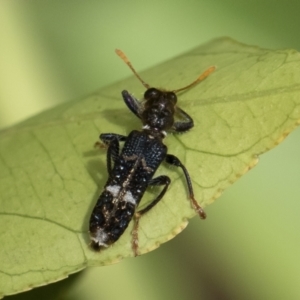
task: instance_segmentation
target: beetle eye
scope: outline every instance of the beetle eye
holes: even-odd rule
[[[161,92],[155,88],[150,88],[144,93],[144,97],[147,101],[148,100],[152,98],[157,98],[158,96]]]

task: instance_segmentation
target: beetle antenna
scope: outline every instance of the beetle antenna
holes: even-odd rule
[[[126,56],[121,50],[117,49],[115,51],[118,56],[125,62],[132,71],[134,74],[148,90],[151,87],[146,83],[144,82],[137,72],[136,72],[131,63]]]
[[[189,88],[198,83],[201,81],[202,81],[212,73],[216,68],[217,67],[213,66],[209,68],[205,71],[194,81],[188,85],[182,88],[171,91],[175,93],[177,93],[178,92],[186,89]]]

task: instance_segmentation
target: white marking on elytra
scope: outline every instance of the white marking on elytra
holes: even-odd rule
[[[136,199],[135,199],[130,191],[127,191],[124,196],[123,200],[127,202],[132,203],[134,205],[136,205]]]
[[[91,236],[91,240],[93,240],[97,245],[107,247],[109,246],[105,243],[108,239],[108,235],[103,229],[99,228],[97,228],[97,230],[94,234],[93,232],[93,236]]]
[[[121,197],[123,201],[131,203],[134,205],[136,205],[136,199],[135,199],[130,191],[126,191],[125,194],[124,193],[124,189],[122,192],[121,189],[122,188],[118,185],[109,185],[111,186],[107,186],[106,189],[108,191],[112,194],[114,198]],[[122,197],[122,194],[125,196]],[[120,194],[120,190],[121,192]]]
[[[108,191],[114,196],[112,197],[117,197],[120,191],[121,187],[118,185],[110,185],[112,186],[107,186],[106,189]]]

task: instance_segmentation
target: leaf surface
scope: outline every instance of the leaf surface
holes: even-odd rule
[[[139,98],[143,96],[144,89],[135,77],[130,78],[94,93],[84,99],[67,103],[45,112],[0,133],[0,243],[0,295],[8,295],[59,280],[90,265],[107,265],[133,255],[131,248],[131,224],[119,241],[107,250],[95,254],[89,247],[88,222],[90,214],[107,178],[105,151],[97,150],[93,146],[100,133],[112,132],[127,135],[131,130],[141,128],[140,122],[125,106],[120,94],[124,88]],[[189,171],[193,182],[195,195],[202,207],[210,204],[229,186],[258,162],[258,156],[281,142],[300,121],[300,56],[295,50],[273,51],[243,45],[229,39],[218,39],[142,73],[141,77],[153,86],[172,90],[188,84],[210,66],[215,65],[218,69],[203,82],[179,95],[178,105],[194,118],[195,127],[189,133],[168,136],[165,141],[171,153],[179,157]],[[185,180],[180,170],[162,165],[156,175],[166,174],[171,177],[172,183],[163,200],[140,220],[140,253],[147,253],[181,232],[195,213],[189,202]],[[142,201],[141,207],[157,196],[158,189],[149,189]]]

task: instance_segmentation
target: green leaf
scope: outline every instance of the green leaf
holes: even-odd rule
[[[125,88],[140,99],[145,89],[135,77],[131,78],[105,88],[79,101],[70,102],[43,113],[7,130],[1,132],[0,149],[0,199],[1,203],[0,236],[0,295],[8,295],[59,280],[90,265],[107,265],[133,255],[131,247],[131,224],[120,240],[107,250],[95,254],[89,247],[88,222],[89,216],[107,178],[105,151],[97,150],[93,146],[100,133],[113,132],[126,135],[132,130],[142,127],[140,123],[124,105],[120,93]],[[258,162],[258,155],[277,145],[299,123],[300,117],[300,56],[295,50],[271,51],[243,45],[229,39],[219,39],[142,73],[141,77],[153,86],[175,89],[189,83],[210,66],[215,65],[218,69],[201,83],[179,95],[179,105],[194,118],[195,126],[190,132],[178,135],[169,135],[166,140],[170,152],[180,158],[189,170],[194,186],[195,197],[202,206],[210,204],[230,185]],[[151,251],[183,230],[195,213],[189,202],[185,180],[181,171],[161,165],[156,175],[167,174],[173,179],[169,190],[161,202],[140,220],[140,253]],[[159,190],[149,189],[142,202],[142,206],[153,199]]]

